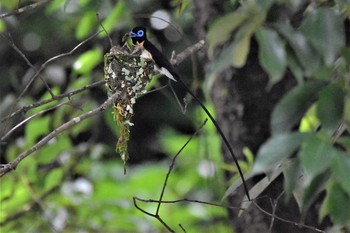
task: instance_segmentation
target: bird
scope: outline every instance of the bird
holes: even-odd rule
[[[132,44],[136,46],[141,46],[148,52],[149,52],[153,60],[155,61],[156,65],[155,70],[159,72],[164,75],[170,79],[176,82],[179,77],[175,71],[174,68],[165,56],[147,39],[146,32],[146,28],[139,26],[136,27],[132,29],[132,30],[129,34],[132,40]]]
[[[251,200],[247,186],[241,169],[238,161],[229,142],[218,124],[214,118],[202,102],[192,91],[187,85],[180,77],[173,66],[165,56],[164,54],[157,49],[157,47],[152,44],[147,38],[146,32],[146,28],[141,26],[135,26],[128,34],[131,38],[133,46],[142,46],[151,56],[155,63],[155,70],[158,71],[170,79],[181,84],[184,88],[195,100],[201,107],[205,112],[212,122],[228,148],[233,159],[238,169],[248,200]]]

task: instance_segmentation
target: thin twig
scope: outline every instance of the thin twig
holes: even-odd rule
[[[171,164],[170,164],[168,172],[164,181],[164,182],[160,196],[159,201],[156,212],[156,215],[158,215],[160,209],[161,203],[169,177],[170,177],[171,172],[173,169],[177,158],[180,154],[186,147],[193,138],[195,136],[199,133],[199,132],[204,126],[207,122],[207,119],[204,120],[204,121],[199,127],[190,137],[177,153],[172,160]]]
[[[101,31],[98,31],[88,38],[81,42],[68,52],[57,55],[49,59],[44,63],[40,66],[40,67],[30,79],[23,90],[17,98],[13,107],[15,107],[19,101],[27,91],[33,82],[39,75],[44,68],[46,68],[47,65],[53,61],[63,57],[66,56],[68,56],[74,53],[77,49],[90,40],[98,35]]]
[[[2,138],[1,136],[0,143],[5,141],[12,133],[20,127],[25,124],[32,119],[45,113],[52,110],[60,107],[70,102],[71,101],[66,101],[68,102],[61,103],[52,107],[43,110],[35,114],[28,117],[9,130]]]
[[[4,37],[6,36],[0,35],[1,36],[6,39],[11,47],[23,58],[29,67],[31,67],[34,72],[36,72],[37,71],[35,67],[29,60],[23,52],[18,48],[14,42],[12,37],[9,34],[9,38]],[[42,75],[39,75],[40,80],[43,82],[46,88],[52,97],[54,97],[54,94],[48,84],[45,80],[45,79],[40,76]]]
[[[100,81],[95,82],[87,85],[83,87],[67,93],[59,95],[57,95],[53,98],[48,99],[33,103],[33,104],[28,105],[24,106],[7,116],[2,118],[1,120],[1,124],[2,123],[11,118],[21,113],[25,113],[29,110],[49,103],[67,97],[69,98],[74,95],[89,89],[93,88],[97,86],[103,85],[105,82],[104,80],[100,80]]]
[[[20,14],[26,11],[34,9],[51,1],[53,0],[42,0],[44,1],[37,2],[23,7],[13,11],[4,13],[0,15],[0,19],[13,15],[15,15]]]
[[[180,224],[179,223],[179,227],[184,231],[182,232],[186,233],[186,231],[184,227]]]
[[[296,226],[313,230],[317,232],[326,233],[326,231],[316,228],[312,226],[307,225],[300,223],[299,223],[285,219],[276,215],[273,215],[260,207],[254,200],[252,200],[253,204],[257,207],[257,209],[263,213],[280,221],[291,224]]]
[[[162,199],[167,185],[167,182],[170,176],[170,174],[175,164],[175,162],[177,158],[183,150],[189,143],[198,133],[203,127],[206,124],[207,120],[206,118],[205,120],[195,132],[191,135],[187,141],[180,149],[174,157],[169,167],[169,169],[164,182],[163,185],[159,200],[158,201],[157,200],[158,204],[155,215],[145,210],[138,206],[137,201],[138,200],[144,202],[144,200],[140,198],[136,197],[133,197],[134,206],[139,210],[147,215],[148,215],[155,218],[160,222],[162,223],[165,228],[171,232],[175,232],[170,226],[166,224],[159,214],[160,207],[162,203]]]
[[[215,203],[203,201],[192,199],[185,198],[181,199],[173,200],[162,200],[162,201],[150,199],[135,198],[138,200],[144,202],[154,203],[171,204],[175,204],[181,202],[188,202],[201,204],[213,206],[218,207],[227,208],[232,209],[245,211],[246,209],[239,207],[229,206],[222,204]]]
[[[119,92],[116,92],[110,97],[102,104],[98,107],[77,117],[76,117],[69,121],[63,124],[54,130],[29,149],[22,153],[13,161],[0,167],[0,177],[4,176],[7,173],[15,169],[21,160],[22,160],[34,152],[38,150],[46,144],[53,138],[57,137],[60,133],[71,128],[75,125],[82,121],[95,115],[103,111],[107,108],[113,105],[119,96]]]
[[[282,191],[275,200],[270,199],[272,210],[272,216],[270,224],[268,233],[272,232],[272,229],[275,221],[276,211],[279,200],[284,194],[286,192]]]
[[[158,216],[147,211],[146,211],[140,207],[138,206],[137,201],[138,200],[140,199],[137,197],[133,197],[133,202],[135,207],[139,210],[145,214],[155,218],[162,223],[165,228],[167,228],[167,230],[171,232],[176,232],[162,220],[158,214]]]

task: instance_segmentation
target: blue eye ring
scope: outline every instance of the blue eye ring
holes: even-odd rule
[[[137,32],[137,36],[140,37],[144,36],[144,31],[143,30],[140,30]]]

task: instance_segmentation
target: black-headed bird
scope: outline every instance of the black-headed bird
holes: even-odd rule
[[[146,32],[146,28],[139,26],[133,28],[129,34],[132,40],[133,45],[137,46],[141,46],[145,49],[147,54],[146,57],[150,57],[154,60],[155,64],[155,70],[166,76],[170,79],[174,81],[178,81],[186,90],[198,103],[206,113],[214,125],[227,146],[236,165],[240,174],[242,181],[248,200],[250,200],[250,196],[240,167],[237,159],[233,152],[232,148],[225,136],[220,127],[215,120],[208,110],[201,101],[197,98],[189,87],[184,83],[180,77],[176,72],[173,66],[165,56],[147,39]]]

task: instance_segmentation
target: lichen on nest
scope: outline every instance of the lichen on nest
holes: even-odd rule
[[[125,167],[126,163],[129,158],[127,144],[129,140],[130,128],[133,124],[131,120],[134,113],[133,107],[136,102],[136,99],[146,93],[146,85],[150,82],[154,69],[154,61],[150,58],[144,57],[142,56],[143,48],[139,46],[134,47],[130,50],[123,48],[113,46],[110,50],[110,52],[104,55],[104,74],[106,85],[108,89],[108,96],[118,92],[120,93],[118,98],[114,106],[114,119],[118,124],[120,128],[120,136],[116,145],[116,151],[121,157],[124,163],[124,173],[126,172]]]

